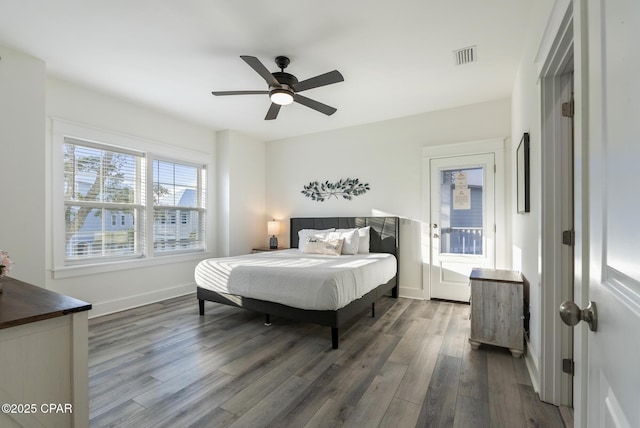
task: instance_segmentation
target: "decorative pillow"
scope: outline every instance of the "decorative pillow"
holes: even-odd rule
[[[327,235],[327,239],[344,239],[344,243],[342,249],[342,254],[346,254],[353,255],[358,253],[359,243],[359,239],[358,228],[352,229],[336,229],[335,232],[331,232]]]
[[[322,230],[312,229],[302,229],[298,231],[299,242],[298,245],[300,251],[305,252],[305,247],[307,243],[307,238],[314,236],[321,238],[326,238],[328,233],[335,231],[335,228],[331,228]]]
[[[325,239],[319,238],[315,236],[311,236],[307,238],[304,252],[312,254],[320,254],[338,256],[340,255],[343,247],[344,239]]]
[[[359,228],[358,229],[359,240],[358,253],[361,254],[369,254],[370,244],[370,226]]]

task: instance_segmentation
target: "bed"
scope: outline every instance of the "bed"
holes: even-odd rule
[[[290,218],[290,250],[226,258],[204,260],[196,268],[197,298],[199,302],[199,314],[204,317],[206,301],[214,302],[251,310],[265,314],[268,325],[271,315],[330,327],[332,347],[338,350],[340,330],[347,322],[369,307],[375,317],[375,301],[386,293],[397,299],[398,294],[399,248],[399,219],[395,217],[318,217],[312,218]],[[339,256],[320,256],[304,254],[298,250],[299,244],[298,232],[306,228],[315,230],[364,228],[369,226],[369,255]],[[303,277],[296,277],[301,290],[305,290],[316,276],[316,271],[306,265],[325,265],[339,276],[340,281],[356,277],[366,276],[370,284],[366,288],[347,293],[337,292],[314,294],[310,292],[299,293],[315,296],[311,303],[303,301],[295,292],[296,271],[301,272],[299,263],[306,263]],[[357,269],[345,270],[344,265],[360,266],[378,258],[386,265],[384,274],[380,273],[362,272]],[[259,270],[263,263],[269,270]],[[393,264],[393,272],[389,272],[389,263]],[[297,269],[287,268],[298,263]]]

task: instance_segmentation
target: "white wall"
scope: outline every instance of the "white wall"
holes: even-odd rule
[[[215,134],[209,129],[148,108],[55,78],[48,78],[46,85],[46,117],[58,118],[107,131],[126,135],[167,147],[167,150],[192,150],[204,154],[203,162],[215,168]],[[144,304],[193,291],[195,287],[193,271],[198,259],[177,261],[173,258],[167,258],[165,263],[110,272],[54,279],[51,275],[47,275],[46,287],[55,291],[91,302],[94,308],[89,316],[94,316]],[[215,245],[215,191],[211,190],[208,199],[209,227],[207,233],[208,249]],[[47,215],[46,238],[41,240],[47,250],[46,269],[51,271],[53,250],[51,215]],[[44,186],[45,177],[41,177],[40,198],[52,190]],[[208,187],[215,190],[215,171],[210,171]],[[46,140],[50,147],[51,131],[46,132]],[[44,141],[45,135],[41,135],[40,141]],[[51,213],[50,200],[47,209]],[[52,171],[48,166],[48,175]]]
[[[252,248],[263,247],[268,244],[268,239],[266,227],[269,218],[265,216],[265,143],[234,131],[219,131],[217,136],[218,148],[218,198],[219,202],[218,211],[219,226],[218,255],[223,256],[230,256],[250,253]]]
[[[8,251],[10,256],[15,263],[11,276],[39,286],[45,286],[45,187],[46,183],[45,170],[45,144],[44,140],[45,126],[45,91],[46,69],[43,61],[0,46],[0,248]]]
[[[289,139],[268,142],[266,152],[267,167],[266,184],[266,214],[283,221],[283,229],[279,237],[280,243],[287,247],[289,242],[288,218],[294,216],[342,216],[395,215],[405,218],[401,223],[401,294],[415,296],[414,290],[422,290],[422,261],[420,237],[420,226],[422,195],[421,147],[509,136],[511,131],[509,98],[495,101],[461,107]],[[357,178],[370,184],[370,191],[349,201],[332,199],[316,203],[300,193],[304,185],[317,180],[334,182],[342,178]]]
[[[515,152],[524,132],[530,132],[531,213],[516,214],[515,187],[513,191],[513,205],[510,211],[513,215],[512,224],[513,245],[512,249],[513,269],[521,271],[529,283],[530,305],[530,333],[527,348],[527,358],[534,383],[538,383],[542,336],[541,335],[541,289],[540,272],[541,232],[541,143],[541,90],[538,78],[538,69],[535,62],[539,46],[554,0],[546,0],[535,3],[530,16],[529,33],[515,83],[512,96],[512,120],[510,160],[514,166],[516,161]],[[512,181],[516,181],[515,168],[512,172]]]

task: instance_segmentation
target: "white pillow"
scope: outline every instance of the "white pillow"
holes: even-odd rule
[[[344,239],[325,239],[314,236],[307,237],[307,239],[304,252],[312,254],[322,254],[326,255],[339,256],[341,253],[344,241]]]
[[[370,242],[370,226],[359,228],[358,229],[359,240],[358,253],[361,254],[369,254]]]
[[[298,246],[300,251],[305,252],[305,247],[307,243],[307,238],[313,236],[322,238],[326,238],[327,233],[335,231],[335,228],[330,228],[322,230],[312,229],[302,229],[298,231],[298,235],[299,239]]]
[[[358,253],[359,245],[359,237],[358,228],[352,229],[336,229],[335,232],[330,232],[327,237],[329,239],[344,239],[344,243],[342,249],[342,254],[354,255]]]

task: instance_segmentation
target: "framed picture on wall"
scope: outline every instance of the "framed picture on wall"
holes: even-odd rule
[[[517,149],[517,213],[526,213],[530,212],[530,146],[529,133],[524,133]]]

